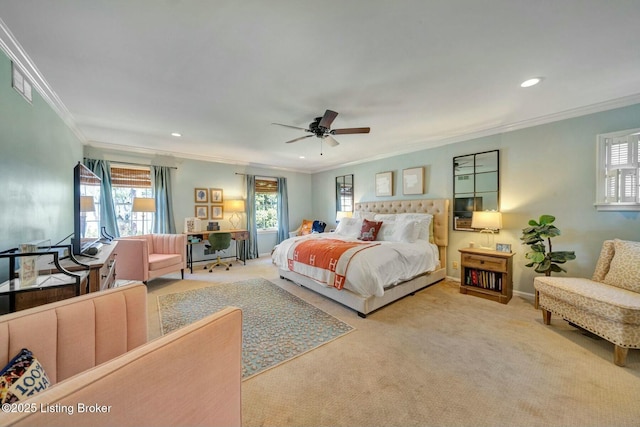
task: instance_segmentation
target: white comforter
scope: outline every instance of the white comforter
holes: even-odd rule
[[[439,265],[439,254],[437,246],[425,240],[419,240],[414,243],[407,243],[383,241],[376,241],[379,245],[360,252],[354,257],[347,270],[345,288],[366,297],[373,295],[380,297],[384,294],[384,289],[410,279],[425,272],[434,271]],[[273,263],[283,270],[288,270],[287,255],[292,244],[302,239],[335,239],[360,242],[360,240],[336,235],[332,233],[322,233],[290,238],[277,245],[272,254]],[[324,282],[319,284],[327,286]]]

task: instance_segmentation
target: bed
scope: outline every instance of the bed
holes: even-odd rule
[[[273,263],[278,267],[280,277],[291,281],[316,292],[356,311],[359,316],[364,318],[370,313],[384,306],[444,279],[446,275],[446,254],[448,242],[449,199],[418,199],[414,200],[363,202],[355,204],[354,218],[381,219],[384,227],[385,218],[392,214],[407,217],[411,214],[428,214],[432,215],[431,242],[416,242],[399,246],[410,251],[410,256],[403,255],[402,261],[393,255],[399,248],[386,241],[359,242],[363,245],[355,247],[356,239],[333,233],[326,233],[290,238],[277,245],[272,254]],[[342,263],[349,266],[345,273],[345,279],[341,286],[336,285],[339,281],[336,276],[340,277],[337,271],[321,278],[306,270],[300,272],[292,271],[296,262],[293,254],[302,249],[301,242],[312,246],[321,240],[333,241],[338,240],[352,243],[354,248],[348,250],[355,252],[348,262]],[[382,279],[375,278],[386,282],[372,284],[374,278],[366,275],[366,270],[389,271],[400,262],[405,266],[395,278],[388,274]],[[435,255],[435,260],[423,262],[419,257],[422,249],[426,256]],[[365,260],[364,267],[358,267],[359,260]],[[375,265],[370,263],[372,259],[377,259]],[[339,225],[335,232],[341,231]]]

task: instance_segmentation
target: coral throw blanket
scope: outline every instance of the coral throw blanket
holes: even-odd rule
[[[379,245],[379,243],[370,243],[348,242],[332,239],[322,239],[320,240],[302,240],[292,245],[287,255],[288,269],[340,290],[343,288],[348,267],[353,257],[361,251]]]

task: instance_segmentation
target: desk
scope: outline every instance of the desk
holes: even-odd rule
[[[236,259],[242,261],[246,266],[247,248],[246,242],[249,238],[249,234],[248,230],[242,229],[232,229],[228,230],[204,231],[183,233],[187,235],[186,253],[187,259],[187,268],[189,268],[192,275],[193,271],[193,262],[192,247],[194,243],[199,244],[207,241],[209,234],[220,233],[230,233],[232,238],[236,243]],[[197,237],[202,240],[199,242],[191,242],[189,237]]]

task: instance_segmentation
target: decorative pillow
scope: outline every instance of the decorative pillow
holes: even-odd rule
[[[8,403],[12,403],[25,400],[50,386],[50,382],[41,364],[28,349],[22,349],[0,372],[0,404]]]
[[[370,221],[365,218],[362,222],[362,225],[358,239],[364,241],[375,241],[381,227],[383,223],[382,221]]]
[[[626,241],[615,239],[614,244],[615,252],[610,264],[609,270],[604,279],[604,283],[614,286],[626,289],[631,291],[640,293],[640,242]]]
[[[342,218],[335,230],[335,234],[351,238],[356,238],[359,236],[362,224],[362,220],[355,218]]]
[[[309,220],[303,219],[301,226],[300,225],[299,235],[306,235],[311,234],[313,225],[313,220]]]
[[[323,233],[326,227],[326,223],[322,221],[316,220],[314,221],[313,222],[312,229],[312,233]]]

